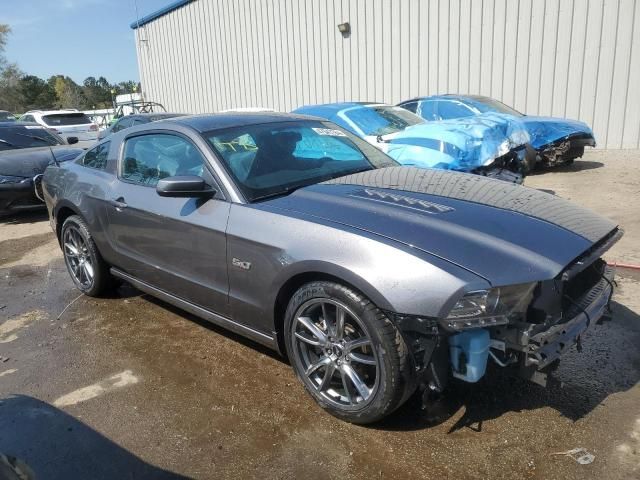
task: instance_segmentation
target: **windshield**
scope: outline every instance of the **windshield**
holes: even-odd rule
[[[45,123],[50,126],[64,126],[79,125],[88,124],[92,123],[88,116],[83,113],[79,112],[77,113],[72,113],[54,114],[44,115],[42,118]]]
[[[418,116],[400,107],[386,106],[364,106],[351,109],[344,112],[344,115],[356,125],[366,136],[374,136],[392,134],[403,130],[410,126],[417,124],[424,123],[424,120]]]
[[[38,147],[62,144],[63,143],[43,127],[35,126],[12,126],[8,127],[0,128],[0,150],[27,148]]]
[[[486,97],[472,97],[475,101],[479,103],[478,107],[483,113],[493,111],[500,113],[516,116],[520,117],[525,115],[520,112],[510,107],[499,101],[492,98]]]
[[[397,165],[395,161],[367,143],[331,123],[311,120],[248,125],[205,133],[205,137],[223,161],[224,166],[233,177],[247,199],[253,201],[272,196],[285,194],[300,187],[317,183],[356,172]]]

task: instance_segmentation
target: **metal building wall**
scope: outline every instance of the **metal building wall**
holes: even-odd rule
[[[135,30],[142,87],[146,97],[164,104],[169,110],[199,113],[244,106],[261,106],[287,111],[304,104],[351,100],[379,101],[393,103],[415,96],[442,93],[478,93],[491,96],[527,113],[581,119],[592,125],[601,148],[640,148],[640,13],[639,0],[196,0]],[[347,20],[351,24],[351,36],[343,39],[336,26]]]

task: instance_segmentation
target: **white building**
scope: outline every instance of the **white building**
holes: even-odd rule
[[[640,148],[640,11],[639,0],[180,0],[157,12],[133,22],[144,98],[162,103],[168,111],[211,112],[237,107],[267,107],[285,111],[307,104],[350,100],[395,103],[414,96],[441,93],[468,93],[492,96],[526,113],[581,119],[592,125],[601,148]],[[337,25],[348,23],[350,32],[341,33]]]

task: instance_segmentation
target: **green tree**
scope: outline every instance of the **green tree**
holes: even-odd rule
[[[83,83],[82,91],[86,99],[87,105],[91,108],[95,107],[97,109],[104,108],[108,108],[112,106],[111,97],[111,86],[107,80],[103,77],[96,78],[94,77],[87,77]]]
[[[19,80],[22,74],[16,65],[8,62],[4,54],[5,48],[8,41],[8,37],[11,32],[11,28],[5,24],[0,24],[0,109],[8,110],[14,112],[20,111],[22,103],[18,86]]]
[[[135,89],[135,91],[140,92],[140,84],[136,82],[132,81],[126,81],[120,82],[114,86],[118,94],[122,94],[133,93]]]
[[[72,108],[83,109],[90,108],[81,87],[79,86],[69,77],[61,75],[56,75],[49,78],[47,82],[49,86],[53,89],[57,98],[56,107],[59,108]]]
[[[26,75],[21,77],[18,83],[18,90],[20,94],[23,110],[38,109],[46,109],[55,108],[57,101],[56,92],[48,83],[36,76],[30,75]]]
[[[13,112],[19,113],[24,111],[23,104],[23,99],[19,88],[20,80],[23,76],[23,73],[18,69],[16,65],[11,64],[0,70],[0,109],[6,110]]]

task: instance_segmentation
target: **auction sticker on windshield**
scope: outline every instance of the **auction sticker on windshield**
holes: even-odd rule
[[[313,128],[311,129],[319,135],[336,136],[346,137],[345,133],[339,130],[323,128]]]

